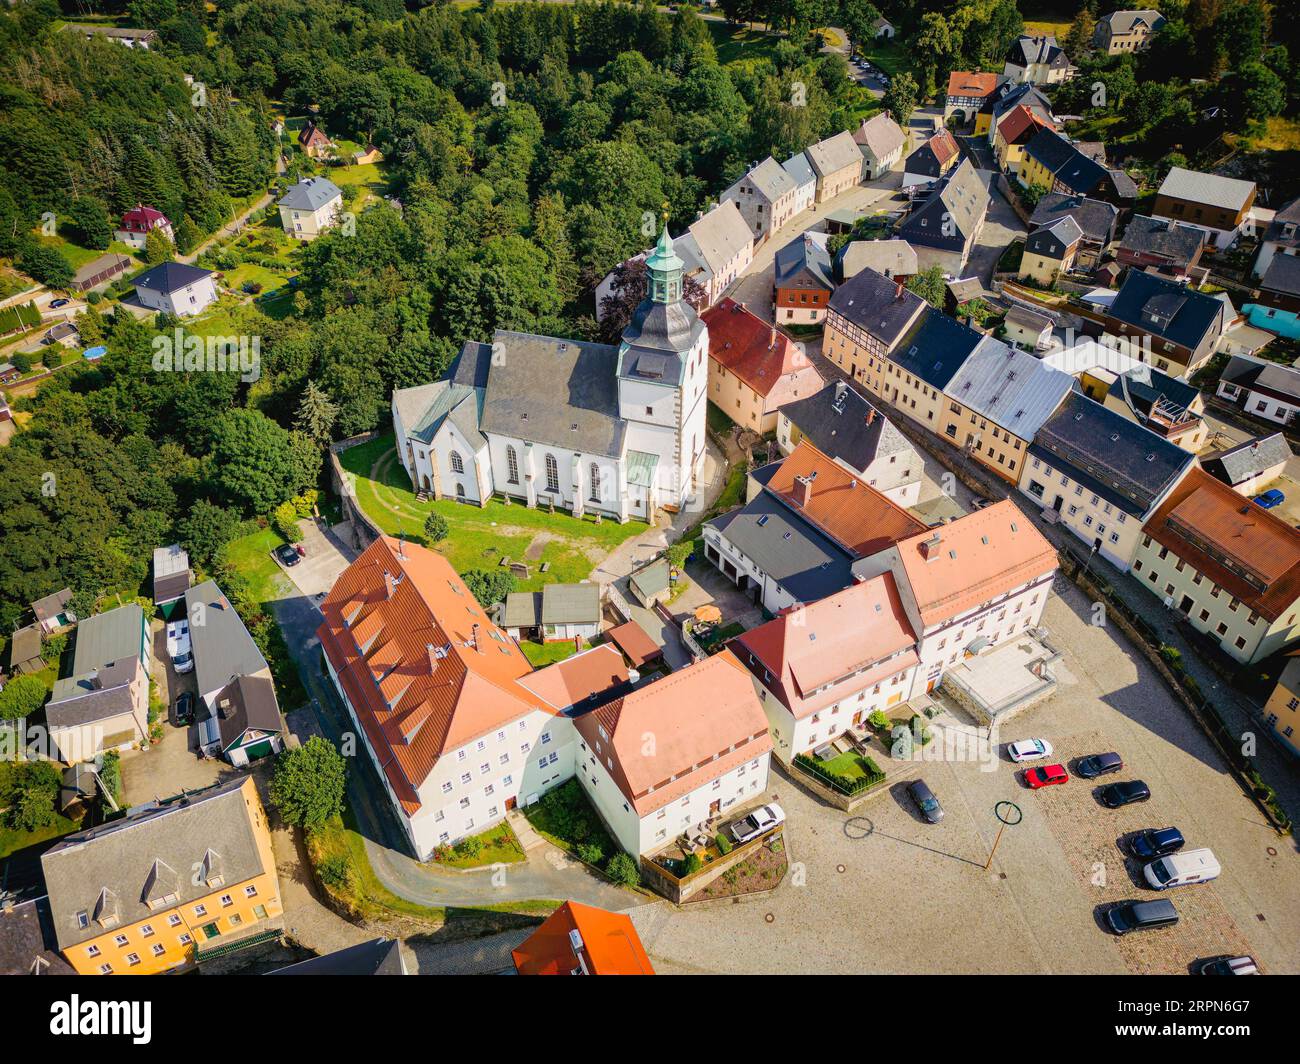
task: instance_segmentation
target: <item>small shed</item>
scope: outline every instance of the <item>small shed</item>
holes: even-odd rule
[[[661,558],[633,573],[629,580],[629,587],[633,595],[642,606],[649,608],[667,599],[671,590],[670,566],[667,558]]]
[[[74,593],[69,587],[34,601],[30,605],[40,629],[46,633],[51,633],[75,622],[76,618],[68,606]]]
[[[13,675],[39,672],[44,666],[42,655],[42,630],[39,624],[33,624],[17,630],[12,634],[9,651],[9,672]]]
[[[507,596],[502,616],[502,626],[513,639],[532,639],[544,642],[593,639],[599,633],[601,618],[601,591],[599,583],[548,584],[541,592],[513,593]]]
[[[638,669],[663,662],[663,650],[636,621],[629,621],[610,630],[606,633],[609,640],[620,650],[629,666]]]

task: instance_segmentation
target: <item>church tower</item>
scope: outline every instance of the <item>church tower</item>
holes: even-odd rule
[[[705,448],[705,409],[708,371],[708,328],[684,296],[684,263],[676,253],[666,223],[656,245],[646,260],[646,295],[623,333],[619,347],[618,376],[620,416],[629,423],[627,445],[630,492],[640,472],[653,466],[652,483],[655,504],[677,509],[687,505]]]

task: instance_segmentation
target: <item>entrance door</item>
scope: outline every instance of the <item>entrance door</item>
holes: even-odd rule
[[[507,797],[505,804],[505,809],[508,811],[515,809],[517,804],[517,801],[515,797]]]
[[[1057,494],[1053,503],[1053,508],[1057,513],[1061,513],[1063,502],[1063,495]]]
[[[710,816],[716,815],[720,812],[721,804],[721,799],[711,802],[709,808]]]
[[[1179,607],[1182,612],[1189,615],[1194,605],[1194,603],[1191,596],[1183,596]]]
[[[213,922],[205,925],[201,929],[206,939],[212,939],[218,937],[220,933],[217,923]]]

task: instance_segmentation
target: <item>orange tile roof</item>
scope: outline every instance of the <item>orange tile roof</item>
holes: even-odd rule
[[[1028,139],[1026,135],[1031,136],[1040,128],[1052,128],[1034,112],[1023,105],[1018,105],[1005,115],[998,126],[998,134],[1007,144],[1016,143],[1021,139]]]
[[[750,673],[726,650],[649,684],[574,720],[577,730],[608,771],[631,806],[643,817],[772,749],[766,721]]]
[[[445,558],[426,548],[384,537],[375,542],[341,574],[321,607],[324,618],[317,634],[396,796],[409,814],[420,808],[418,790],[442,754],[539,707],[539,701],[516,682],[533,670],[517,645],[495,626]]]
[[[902,567],[924,624],[928,626],[956,616],[1053,572],[1059,565],[1057,552],[1026,516],[1009,500],[1004,500],[939,527],[911,537],[897,545]],[[937,535],[938,543],[928,547]]]
[[[639,668],[649,661],[662,658],[663,650],[634,619],[607,631],[606,635],[632,663],[633,667]]]
[[[628,672],[621,653],[613,645],[603,644],[538,670],[520,679],[520,685],[555,709],[562,710],[577,705],[592,696],[628,680]]]
[[[1193,467],[1143,527],[1144,533],[1179,556],[1271,623],[1293,608],[1300,595],[1300,533],[1284,520],[1256,505],[1198,467]]]
[[[581,974],[610,975],[655,975],[649,959],[629,916],[569,901],[560,906],[511,954],[519,975],[560,975]],[[570,932],[575,930],[581,935],[582,957],[575,952]]]
[[[813,395],[824,383],[819,373],[799,348],[782,332],[758,317],[731,298],[725,298],[701,316],[709,330],[709,356],[712,361],[733,373],[749,388],[770,401],[764,407],[775,409],[801,395]]]
[[[936,158],[944,167],[959,154],[959,147],[951,132],[946,129],[941,129],[934,134],[927,143]]]
[[[915,635],[907,619],[892,573],[884,573],[819,601],[784,614],[740,636],[731,644],[739,659],[759,675],[765,669],[771,680],[763,680],[799,720],[918,663]]]
[[[892,501],[841,466],[804,439],[780,465],[766,485],[767,489],[781,497],[790,507],[848,550],[862,556],[873,554],[902,539],[925,530],[926,526]],[[795,478],[813,476],[811,499],[806,507],[795,503]]]
[[[955,71],[950,74],[947,90],[947,97],[961,96],[966,97],[986,97],[996,89],[998,75],[994,73]]]

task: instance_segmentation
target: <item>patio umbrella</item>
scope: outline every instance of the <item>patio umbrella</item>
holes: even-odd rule
[[[706,604],[697,608],[694,613],[695,619],[703,623],[716,623],[720,621],[722,617],[721,611],[717,606],[710,604]]]

